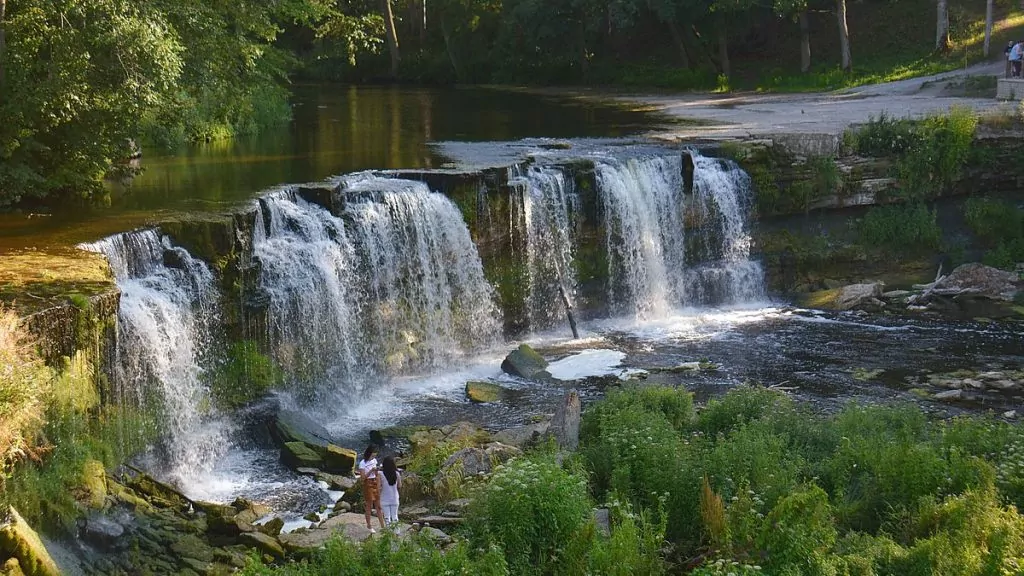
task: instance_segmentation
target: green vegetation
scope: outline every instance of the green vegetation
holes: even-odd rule
[[[469,520],[453,547],[443,554],[422,534],[398,544],[389,535],[358,546],[336,541],[308,560],[275,569],[252,563],[245,573],[303,575],[344,573],[563,574],[637,574],[690,573],[704,576],[733,574],[838,575],[1017,574],[1024,566],[1024,518],[1016,508],[1024,503],[1020,456],[1024,453],[1024,427],[983,417],[963,417],[935,422],[914,406],[877,407],[851,404],[835,415],[815,415],[780,392],[743,386],[695,411],[689,392],[670,388],[631,387],[612,391],[584,413],[580,452],[558,460],[543,448],[501,466],[475,492]],[[611,510],[611,537],[600,534],[589,510],[601,502]],[[420,563],[439,569],[429,573]]]
[[[865,245],[890,251],[896,253],[919,253],[940,248],[942,232],[936,221],[936,211],[921,203],[873,207],[869,210],[859,224],[860,237]]]
[[[954,107],[949,114],[933,115],[921,120],[897,119],[882,114],[857,129],[848,130],[844,138],[846,146],[860,155],[878,157],[891,157],[895,159],[894,174],[898,181],[897,201],[918,201],[934,199],[944,193],[960,178],[963,168],[971,157],[971,146],[978,121],[977,115],[969,109]]]
[[[1005,201],[986,198],[971,198],[966,202],[964,210],[968,227],[987,249],[982,262],[992,266],[1012,270],[1017,262],[1024,261],[1024,208]]]
[[[262,352],[254,341],[244,340],[232,343],[227,352],[224,360],[213,374],[210,390],[217,405],[223,409],[236,408],[255,401],[284,381],[284,375],[282,371],[270,357]]]
[[[90,460],[112,466],[144,448],[155,436],[154,423],[128,409],[108,407],[99,410],[92,361],[80,352],[64,362],[60,371],[44,365],[24,335],[15,313],[0,308],[0,377],[0,448],[3,459],[0,475],[0,505],[13,504],[30,523],[43,522],[51,526],[69,528],[79,513],[76,504]]]
[[[290,118],[287,85],[292,78],[353,81],[399,80],[431,83],[578,84],[726,91],[731,89],[796,90],[835,88],[947,70],[980,59],[982,5],[956,0],[949,3],[951,29],[948,50],[935,51],[935,18],[920,18],[936,8],[925,0],[845,2],[779,0],[775,2],[668,0],[569,1],[503,0],[420,1],[288,0],[269,4],[245,0],[216,3],[106,0],[8,0],[0,15],[0,173],[0,208],[30,202],[103,201],[102,178],[135,170],[126,159],[141,145],[173,146],[186,141],[207,141],[260,130]],[[1020,35],[1024,16],[1000,4],[993,39],[996,54],[1005,39]],[[844,63],[836,25],[838,6],[845,6],[856,60]],[[922,181],[912,161],[905,176],[914,186],[932,184],[946,174],[928,168]],[[971,93],[990,89],[990,80],[968,81],[961,89]],[[794,195],[805,203],[816,191],[802,188]],[[940,150],[944,167],[954,150]]]

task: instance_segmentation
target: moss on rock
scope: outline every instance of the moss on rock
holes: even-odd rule
[[[21,571],[27,576],[60,576],[61,572],[51,557],[37,534],[13,507],[9,507],[7,513],[7,519],[0,527],[0,552],[9,557],[17,558]]]

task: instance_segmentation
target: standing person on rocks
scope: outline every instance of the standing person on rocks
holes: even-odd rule
[[[362,459],[358,464],[359,474],[362,482],[366,524],[371,533],[376,533],[372,526],[372,509],[376,507],[377,516],[382,530],[385,526],[380,497],[378,470],[378,462],[376,458],[377,448],[373,443],[366,448]]]
[[[383,476],[380,480],[380,502],[383,508],[385,520],[389,527],[397,525],[398,521],[399,493],[401,486],[401,476],[393,456],[388,456],[384,458],[382,468]]]

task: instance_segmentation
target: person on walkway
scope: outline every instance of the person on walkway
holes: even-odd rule
[[[1014,45],[1010,52],[1009,58],[1012,66],[1012,77],[1019,78],[1021,74],[1021,65],[1024,47],[1020,41],[1017,41]]]
[[[382,474],[380,480],[380,501],[383,508],[385,520],[389,527],[397,527],[398,519],[399,497],[399,491],[401,487],[401,476],[393,456],[388,456],[383,459]]]
[[[1004,77],[1009,79],[1011,76],[1011,70],[1012,70],[1010,58],[1010,54],[1014,46],[1015,42],[1011,40],[1012,41],[1008,41],[1007,45],[1004,49],[1005,70]]]
[[[372,533],[376,533],[372,526],[372,511],[375,507],[377,515],[381,528],[386,527],[381,506],[378,474],[377,447],[371,443],[366,449],[362,458],[358,464],[359,473],[362,483],[365,512],[366,526]]]

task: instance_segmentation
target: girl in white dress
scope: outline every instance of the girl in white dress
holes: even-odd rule
[[[382,474],[378,475],[380,486],[380,502],[383,509],[385,520],[388,526],[395,526],[398,522],[399,492],[401,485],[401,475],[397,468],[395,460],[393,456],[388,456],[383,459]]]

